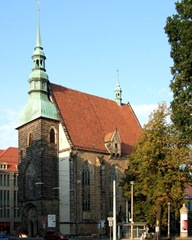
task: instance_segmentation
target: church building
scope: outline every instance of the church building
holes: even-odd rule
[[[128,162],[128,158],[141,133],[141,126],[130,104],[122,104],[122,91],[118,80],[113,100],[103,98],[58,85],[49,81],[45,65],[46,57],[42,46],[40,34],[40,25],[38,20],[36,45],[32,57],[32,71],[28,79],[29,84],[28,101],[20,115],[19,123],[17,128],[18,132],[19,162],[18,168],[19,174],[18,178],[19,192],[19,205],[21,217],[21,228],[27,231],[29,236],[33,236],[37,234],[44,234],[47,230],[54,229],[70,235],[78,235],[103,234],[107,233],[107,218],[113,214],[113,180],[116,179],[116,195],[117,221],[125,221],[126,204],[121,183]]]

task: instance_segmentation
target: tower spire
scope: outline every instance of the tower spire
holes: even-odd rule
[[[116,72],[117,70],[117,84],[115,90],[116,97],[115,100],[120,107],[122,104],[121,100],[122,102],[122,92],[119,81],[119,71],[117,68]]]
[[[45,63],[46,57],[42,47],[40,31],[40,10],[38,6],[37,13],[37,30],[36,43],[32,57],[33,63],[32,71],[30,75],[29,76],[29,93],[28,91],[29,97],[28,102],[20,116],[20,120],[19,122],[20,126],[24,124],[40,117],[42,117],[56,120],[58,119],[57,115],[57,111],[55,105],[51,100],[50,91],[50,85],[48,76],[46,72],[45,65]],[[37,0],[38,5],[41,1]]]
[[[42,48],[41,40],[40,29],[40,8],[38,8],[37,11],[37,36],[36,43],[36,47],[38,47]]]

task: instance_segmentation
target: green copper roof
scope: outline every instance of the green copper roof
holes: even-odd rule
[[[50,101],[48,99],[46,95],[39,95],[39,93],[38,92],[34,92],[29,99],[27,104],[24,108],[20,116],[19,122],[19,126],[23,125],[40,117],[42,117],[57,120],[57,111],[55,105]]]
[[[50,102],[50,90],[48,76],[46,72],[45,65],[45,61],[46,59],[41,42],[39,16],[38,18],[37,35],[36,44],[32,57],[33,62],[33,66],[31,74],[29,76],[29,93],[28,91],[29,96],[28,101],[26,105],[21,113],[19,120],[19,126],[21,126],[40,117],[42,117],[56,120],[58,119],[56,106],[55,105],[51,100]]]
[[[119,79],[118,80],[115,90],[116,97],[115,100],[120,107],[122,103],[122,91],[120,86]]]
[[[43,78],[48,80],[48,76],[46,72],[38,69],[34,69],[29,76],[29,83],[32,79]]]

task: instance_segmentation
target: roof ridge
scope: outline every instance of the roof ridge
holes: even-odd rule
[[[137,116],[136,116],[135,112],[132,107],[129,101],[127,104],[130,108],[138,124],[141,128],[142,130],[142,127],[139,121]]]
[[[112,99],[107,98],[93,94],[88,93],[86,92],[82,92],[84,91],[74,89],[69,87],[63,86],[62,85],[50,82],[51,85],[54,85],[59,87],[68,89],[72,91],[81,93],[85,95],[92,96],[98,98],[100,98],[108,100],[116,103],[116,101]],[[127,103],[122,103],[122,105],[126,104]]]

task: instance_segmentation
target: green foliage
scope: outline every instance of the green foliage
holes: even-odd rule
[[[171,117],[176,126],[181,133],[183,138],[185,138],[188,143],[192,144],[192,0],[184,0],[175,3],[176,7],[177,13],[171,17],[168,17],[166,22],[165,31],[168,36],[168,39],[171,46],[171,56],[174,63],[171,72],[173,76],[173,79],[170,84],[170,87],[173,92],[173,100],[171,104],[172,109],[173,113]]]
[[[177,132],[173,125],[169,123],[170,111],[166,104],[163,103],[159,105],[158,109],[151,114],[149,122],[144,127],[138,143],[135,147],[133,152],[130,157],[128,167],[125,172],[126,176],[124,183],[124,193],[126,197],[130,197],[130,181],[134,181],[134,221],[147,221],[151,227],[155,225],[156,220],[162,221],[162,225],[166,225],[167,217],[167,206],[168,202],[171,202],[171,208],[175,215],[175,219],[179,219],[179,211],[183,203],[184,191],[185,187],[190,183],[190,176],[189,172],[190,168],[190,164],[189,159],[190,149],[183,144],[177,136]]]

